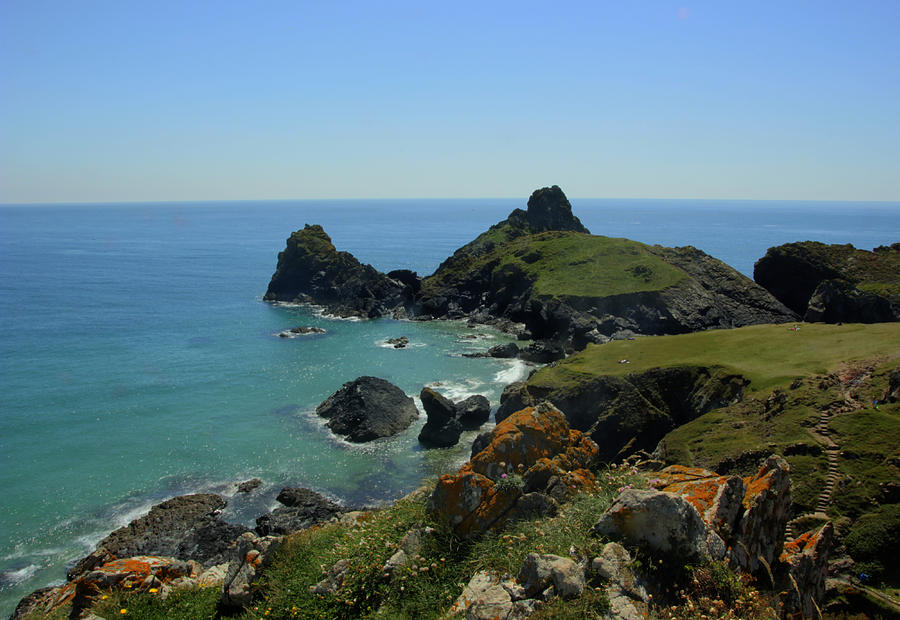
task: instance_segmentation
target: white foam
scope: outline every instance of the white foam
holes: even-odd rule
[[[505,386],[511,383],[524,380],[527,376],[529,370],[529,366],[525,361],[517,360],[512,360],[504,361],[505,368],[497,372],[494,376],[494,381]]]
[[[463,382],[437,381],[426,385],[434,389],[447,398],[455,402],[480,393],[484,385],[483,382],[473,379],[468,379]]]
[[[17,585],[25,581],[34,576],[40,567],[34,564],[29,564],[29,565],[20,569],[0,572],[0,583],[6,582],[12,585]]]

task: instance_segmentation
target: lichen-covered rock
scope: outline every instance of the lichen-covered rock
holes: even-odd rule
[[[833,525],[829,522],[819,529],[807,532],[796,539],[785,544],[780,559],[782,565],[787,568],[789,578],[780,577],[785,584],[786,591],[782,601],[788,613],[801,613],[804,618],[816,618],[820,605],[825,593],[825,583],[828,572],[828,562],[834,531]]]
[[[756,475],[745,477],[744,484],[746,489],[742,502],[743,511],[738,521],[730,554],[732,560],[738,567],[759,577],[763,577],[763,573],[768,574],[771,567],[781,554],[791,502],[790,493],[789,465],[781,456],[771,455],[764,463]]]
[[[392,436],[409,427],[418,415],[413,399],[409,397],[398,387],[383,379],[367,376],[363,376],[346,383],[338,390],[316,408],[316,414],[329,420],[327,425],[334,433],[345,436],[348,441],[360,443],[383,437]]]
[[[520,508],[518,504],[523,493],[550,491],[549,495],[558,501],[563,501],[576,490],[594,484],[593,474],[588,469],[596,457],[597,446],[580,432],[571,430],[566,423],[563,414],[550,405],[544,404],[534,408],[527,408],[511,416],[496,426],[482,443],[485,447],[455,474],[441,476],[429,502],[430,510],[439,518],[446,520],[460,536],[467,538],[475,536],[524,512],[533,510],[536,504],[530,499],[525,500]],[[541,478],[546,486],[535,483],[526,489],[530,475],[534,481],[539,477],[536,472],[548,472]],[[511,483],[521,478],[519,486]]]
[[[657,487],[663,491],[680,495],[693,505],[698,511],[703,519],[726,543],[730,543],[736,521],[742,510],[742,503],[745,492],[744,482],[739,476],[721,476],[704,469],[674,465],[666,468],[657,475]]]
[[[232,550],[227,572],[222,586],[221,603],[224,608],[229,609],[240,608],[250,602],[253,593],[252,588],[254,582],[262,572],[271,562],[275,553],[283,541],[283,537],[258,537],[250,531],[238,538]]]
[[[524,589],[529,598],[537,597],[548,590],[552,586],[554,595],[567,599],[580,597],[584,590],[586,583],[583,569],[571,559],[549,554],[530,553],[526,557],[517,575],[517,579]]]
[[[511,579],[502,580],[495,575],[481,570],[473,576],[451,609],[451,613],[462,615],[468,620],[519,620],[532,614],[539,606],[541,602],[526,598],[523,589]]]
[[[72,605],[71,617],[77,617],[97,600],[100,595],[111,590],[127,589],[132,591],[153,589],[162,592],[169,586],[185,580],[194,585],[203,568],[198,563],[179,560],[173,558],[149,556],[136,556],[128,558],[113,560],[81,573],[63,586],[39,590],[22,600],[12,617],[17,618],[29,615],[50,616],[66,605]]]
[[[689,501],[677,494],[651,490],[629,489],[622,492],[611,507],[603,514],[593,527],[594,534],[626,540],[630,545],[645,546],[659,553],[693,560],[709,557],[719,560],[725,556],[725,546],[720,537],[705,524],[699,512]]]

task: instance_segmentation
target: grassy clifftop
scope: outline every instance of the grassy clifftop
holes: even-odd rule
[[[840,363],[883,356],[900,356],[900,323],[836,325],[816,324],[800,324],[796,332],[791,325],[758,325],[729,330],[712,330],[688,334],[611,342],[601,346],[590,345],[586,350],[551,367],[543,368],[529,380],[529,385],[549,389],[575,386],[596,376],[607,375],[619,376],[651,369],[691,365],[718,366],[750,379],[750,390],[760,390],[791,382],[794,378],[828,372]],[[625,358],[629,363],[618,363]]]
[[[505,273],[516,272],[533,286],[533,294],[548,297],[604,297],[630,293],[662,290],[685,278],[685,274],[653,254],[649,246],[633,241],[566,231],[552,231],[539,234],[521,236],[508,241],[505,227],[489,230],[471,244],[467,260],[459,260],[438,272],[423,283],[423,292],[428,293],[445,286],[453,286],[470,277],[470,273],[488,270],[490,279],[496,279]]]

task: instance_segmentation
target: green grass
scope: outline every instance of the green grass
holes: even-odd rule
[[[473,274],[487,268],[494,274],[515,273],[533,284],[533,294],[546,297],[560,297],[597,298],[634,293],[663,290],[687,277],[683,271],[670,265],[654,254],[648,246],[635,241],[572,232],[554,231],[508,239],[508,232],[503,226],[486,232],[453,257],[444,267],[423,282],[423,292],[433,292],[442,287],[460,284]]]
[[[157,594],[142,592],[127,593],[123,591],[113,591],[108,594],[106,599],[102,600],[91,609],[93,613],[107,619],[118,618],[139,618],[143,620],[168,620],[172,618],[189,618],[193,620],[213,619],[217,617],[217,606],[220,596],[220,588],[216,587],[175,591],[164,600]]]
[[[652,368],[692,365],[723,368],[749,379],[753,390],[761,390],[788,383],[794,378],[829,372],[840,363],[886,356],[895,357],[900,355],[900,323],[832,325],[820,324],[800,324],[800,331],[791,331],[792,325],[758,325],[729,330],[713,330],[673,336],[639,337],[634,340],[616,341],[603,345],[589,345],[587,349],[551,367],[543,368],[529,380],[529,385],[548,389],[573,385],[597,375],[620,375],[639,372]],[[628,359],[630,364],[618,364],[621,359]]]

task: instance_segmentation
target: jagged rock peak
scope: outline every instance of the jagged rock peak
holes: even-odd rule
[[[578,218],[572,214],[572,206],[563,192],[557,185],[534,190],[527,203],[527,211],[524,212],[518,209],[510,215],[511,220],[523,220],[528,227],[534,233],[552,230],[571,231],[589,233],[588,229],[584,227]]]

